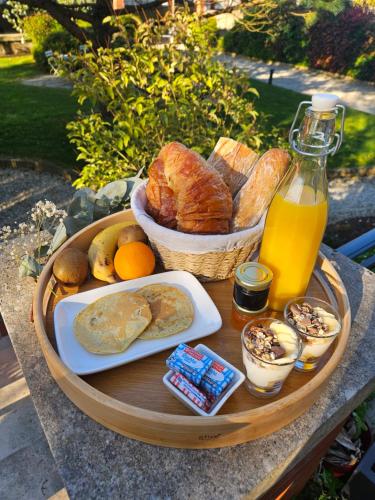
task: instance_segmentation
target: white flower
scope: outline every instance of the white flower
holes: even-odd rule
[[[55,214],[57,216],[55,217],[60,217],[60,221],[63,217],[64,219],[67,215],[67,212],[64,210],[57,210]]]
[[[19,230],[21,234],[25,234],[26,233],[28,229],[28,225],[26,223],[22,222],[23,223],[19,223],[18,227],[18,231]]]

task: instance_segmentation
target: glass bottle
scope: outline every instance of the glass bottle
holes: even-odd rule
[[[327,155],[336,153],[342,142],[345,108],[338,104],[337,96],[329,94],[317,94],[312,97],[312,102],[304,101],[300,103],[289,134],[289,141],[292,148],[296,153],[290,168],[279,186],[268,211],[260,252],[259,262],[269,267],[274,274],[269,296],[269,304],[272,309],[282,311],[287,302],[293,298],[305,295],[314,267],[326,226],[328,214],[328,186],[326,172]],[[301,107],[307,104],[305,114],[298,129],[294,129]],[[336,119],[341,108],[341,128],[339,132],[335,132]]]

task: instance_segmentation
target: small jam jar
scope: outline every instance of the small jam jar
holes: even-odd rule
[[[233,299],[234,305],[239,313],[250,314],[260,313],[266,310],[268,306],[268,297],[269,291],[273,277],[272,271],[267,267],[256,262],[246,262],[237,267],[235,274],[235,281],[233,293]]]

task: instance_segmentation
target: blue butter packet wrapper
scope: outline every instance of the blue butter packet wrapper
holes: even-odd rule
[[[182,374],[190,381],[197,386],[201,383],[202,378],[211,366],[213,362],[209,357],[184,344],[180,344],[176,349],[169,357],[166,361],[167,366],[172,370]]]
[[[202,379],[200,386],[201,389],[204,390],[207,395],[215,399],[219,397],[220,395],[230,383],[234,376],[234,372],[230,369],[224,366],[217,361],[213,361],[213,362],[209,369],[205,374]]]

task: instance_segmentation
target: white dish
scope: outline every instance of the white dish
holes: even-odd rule
[[[207,412],[197,406],[184,394],[171,383],[170,379],[173,374],[172,370],[168,371],[163,378],[163,382],[170,392],[187,407],[200,416],[214,416],[234,392],[245,380],[245,375],[235,367],[206,346],[202,344],[199,344],[193,348],[197,350],[197,351],[208,356],[212,359],[233,370],[234,376],[231,382],[223,392],[212,407],[211,407],[209,412]]]
[[[60,357],[70,370],[79,375],[85,375],[107,370],[154,354],[174,347],[181,343],[187,343],[212,334],[221,328],[222,320],[219,312],[214,303],[198,280],[190,273],[183,271],[171,271],[105,286],[70,296],[60,301],[57,305],[54,312],[54,323],[57,346]],[[122,291],[135,291],[144,286],[158,283],[163,283],[173,285],[185,292],[192,301],[194,309],[194,321],[187,330],[165,338],[149,340],[135,340],[126,351],[117,354],[99,355],[86,351],[76,339],[73,330],[73,322],[76,315],[89,304],[106,295]]]

